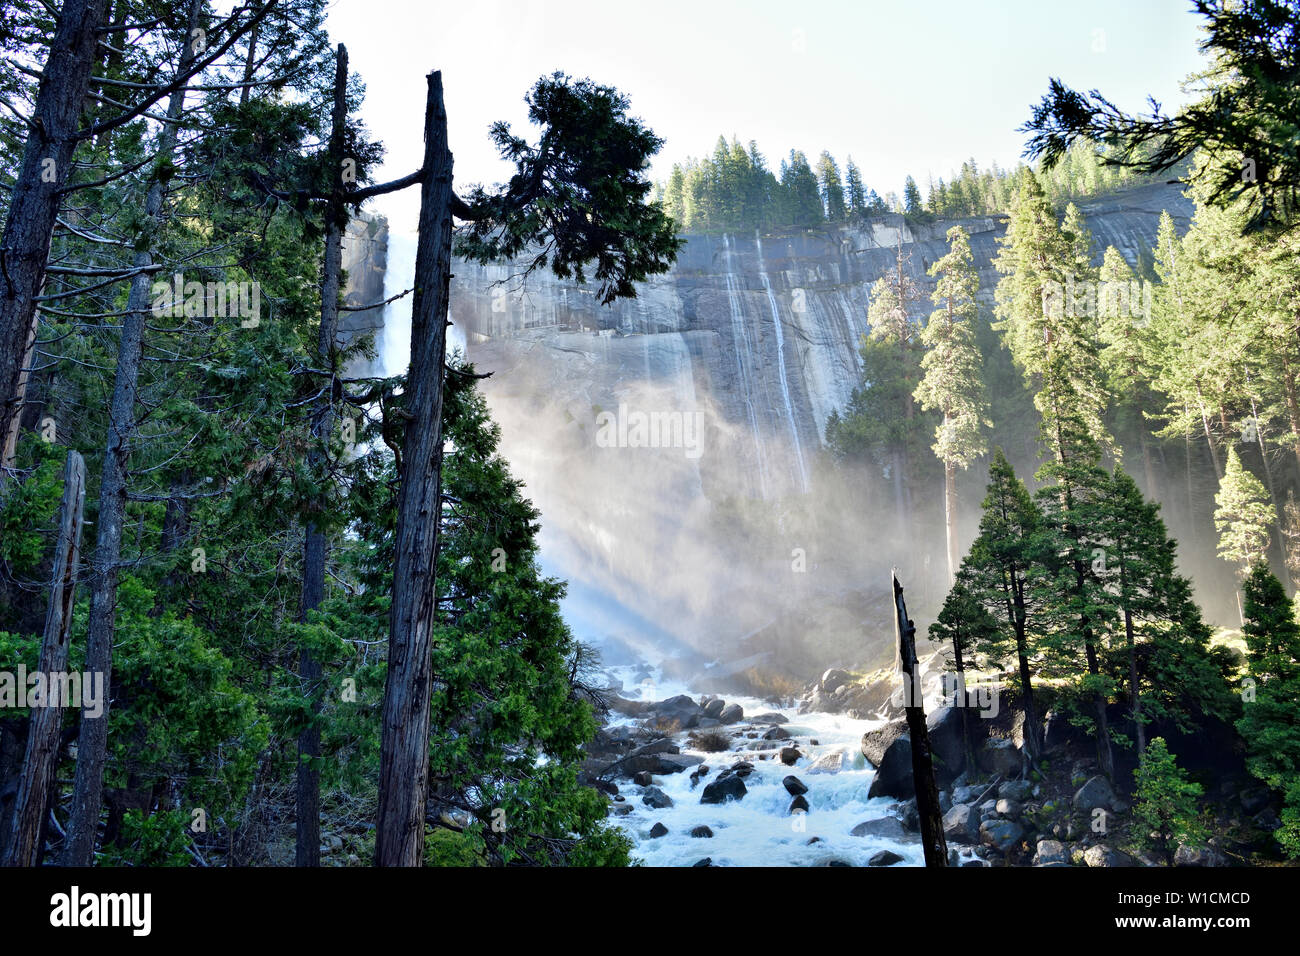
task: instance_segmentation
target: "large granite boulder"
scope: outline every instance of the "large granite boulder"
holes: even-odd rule
[[[748,791],[742,777],[736,774],[731,774],[721,777],[706,785],[702,793],[701,804],[721,804],[731,800],[741,801]]]
[[[980,820],[979,814],[975,807],[965,804],[955,804],[943,817],[944,832],[947,839],[958,843],[976,843],[979,839]]]
[[[915,789],[912,773],[912,753],[910,737],[904,734],[893,741],[886,752],[873,779],[868,793],[869,799],[879,797],[890,797],[901,800],[905,800],[915,796]]]
[[[864,756],[873,766],[879,767],[883,761],[884,755],[894,741],[908,733],[907,725],[905,720],[895,720],[867,732],[862,737],[861,749]]]

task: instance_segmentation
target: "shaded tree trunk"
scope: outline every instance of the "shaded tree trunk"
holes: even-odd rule
[[[1146,746],[1145,731],[1141,708],[1140,687],[1134,631],[1131,611],[1126,607],[1124,613],[1126,638],[1128,650],[1132,718],[1134,723],[1137,754],[1139,758],[1145,753]]]
[[[55,223],[60,204],[60,191],[67,181],[77,143],[83,104],[97,56],[98,30],[105,21],[107,0],[65,0],[41,77],[21,165],[12,187],[4,231],[0,241],[0,428],[4,432],[6,452],[11,446],[22,398],[22,376],[36,332],[36,301],[44,282]]]
[[[52,794],[56,792],[55,779],[61,742],[62,702],[47,700],[45,706],[31,708],[23,771],[19,783],[11,835],[2,861],[5,866],[36,866],[40,864],[44,846],[43,834]],[[48,678],[66,671],[80,553],[85,493],[85,467],[81,454],[69,450],[64,472],[64,486],[49,602],[37,669]]]
[[[347,215],[342,192],[342,168],[347,105],[346,100],[348,57],[344,44],[338,44],[329,157],[332,192],[328,208],[321,292],[321,315],[317,351],[322,368],[333,372],[338,322],[342,263],[341,243]],[[319,781],[320,731],[315,719],[321,708],[319,695],[322,667],[305,644],[299,651],[299,676],[304,691],[313,697],[310,723],[299,733],[296,791],[296,865],[302,867],[320,865]],[[310,612],[318,609],[324,597],[328,542],[325,534],[313,524],[308,524],[305,535],[300,618],[305,623]],[[335,381],[330,381],[327,393],[318,398],[312,412],[312,430],[315,441],[323,449],[334,424]],[[312,453],[313,472],[325,464],[324,453],[318,450]],[[318,499],[313,505],[317,514],[323,511],[326,502]]]
[[[388,669],[383,710],[376,850],[376,863],[382,866],[417,866],[422,860],[428,765],[429,710],[431,694],[431,634],[436,609],[435,574],[441,490],[442,416],[447,308],[449,296],[452,218],[452,159],[447,140],[447,123],[439,71],[428,75],[422,191],[413,298],[411,360],[405,396],[406,424],[398,498]]]
[[[92,862],[102,802],[103,767],[106,757],[118,575],[127,499],[127,468],[135,425],[135,410],[146,320],[151,308],[150,272],[140,271],[132,279],[119,344],[107,436],[102,463],[97,517],[96,547],[90,568],[91,597],[87,635],[86,672],[102,676],[104,695],[100,713],[93,717],[83,708],[79,733],[73,802],[63,863],[69,866],[89,866]],[[166,122],[161,128],[155,170],[174,152],[185,97],[184,90],[170,95]],[[144,217],[149,229],[157,230],[162,223],[165,186],[156,171],[145,196]],[[203,0],[191,0],[186,37],[198,26]],[[195,44],[184,42],[178,71],[183,74],[195,59]],[[133,265],[138,269],[154,264],[148,244],[135,254]]]
[[[1015,634],[1019,675],[1020,679],[1024,714],[1024,746],[1032,763],[1040,759],[1042,751],[1041,729],[1034,700],[1028,654],[1026,619],[1026,608],[1023,595],[1023,584],[1012,571],[1011,592],[1007,598],[1007,612]]]
[[[1113,754],[1109,734],[1106,696],[1099,692],[1094,695],[1097,725],[1096,730],[1096,740],[1100,769],[1109,778],[1113,778],[1114,772]],[[1094,676],[1100,675],[1097,647],[1089,631],[1085,630],[1085,639],[1084,644],[1089,673]]]

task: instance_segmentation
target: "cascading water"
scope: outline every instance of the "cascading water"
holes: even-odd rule
[[[726,752],[695,750],[687,733],[674,735],[683,755],[701,760],[707,769],[694,781],[690,770],[653,775],[653,786],[671,799],[671,806],[652,807],[642,800],[649,788],[619,780],[625,811],[610,818],[635,844],[634,855],[652,866],[691,866],[707,858],[713,866],[867,866],[880,851],[892,851],[906,866],[923,866],[923,853],[918,836],[904,832],[895,815],[895,800],[868,796],[876,771],[863,757],[860,747],[863,733],[882,722],[819,712],[797,713],[791,708],[782,708],[784,739],[762,739],[774,724],[743,721],[717,729],[737,733]],[[633,697],[651,700],[689,693],[690,689],[657,673],[647,680],[636,668],[610,668],[610,675],[621,681]],[[727,769],[742,761],[751,765],[742,799],[703,804],[704,789]],[[740,705],[746,715],[772,714],[772,702],[727,694],[726,702]],[[784,781],[792,776],[806,789],[807,812],[792,812],[792,793]],[[608,729],[636,728],[637,718],[613,717]],[[782,747],[794,747],[800,755],[789,765],[779,759]],[[653,831],[657,823],[667,832]]]
[[[729,235],[723,234],[726,267],[725,278],[734,348],[740,388],[746,407],[755,447],[761,497],[768,498],[767,464],[759,428],[759,424],[753,398],[751,379],[745,357],[753,354],[745,327],[744,317],[739,298],[739,292],[734,273],[734,257]]]
[[[766,293],[772,315],[778,362],[778,379],[792,438],[794,451],[800,479],[800,490],[806,493],[808,489],[808,475],[790,393],[785,354],[782,321],[776,297],[764,264],[761,237],[756,233],[755,237],[760,278]]]

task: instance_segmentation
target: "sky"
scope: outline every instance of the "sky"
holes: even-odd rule
[[[510,173],[486,136],[490,123],[504,119],[520,130],[528,128],[523,96],[539,76],[559,70],[617,87],[631,98],[631,111],[667,140],[650,175],[665,182],[674,162],[711,152],[718,135],[756,141],[774,171],[793,147],[814,159],[825,148],[843,165],[851,154],[870,189],[899,192],[910,173],[925,191],[929,176],[947,178],[966,159],[1014,167],[1026,140],[1018,130],[1054,75],[1077,89],[1097,89],[1124,109],[1140,109],[1150,94],[1168,108],[1187,101],[1180,84],[1205,64],[1197,48],[1201,19],[1190,11],[1190,0],[928,0],[781,2],[562,0],[529,3],[522,0],[335,0],[327,20],[333,40],[348,45],[351,69],[362,77],[368,91],[360,116],[389,149],[378,182],[407,174],[420,164],[426,73],[442,70],[457,188],[474,182],[499,183]],[[415,189],[374,203],[399,232],[413,231],[418,197]]]

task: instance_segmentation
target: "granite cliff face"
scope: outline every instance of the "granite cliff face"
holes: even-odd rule
[[[726,451],[722,461],[702,454],[698,469],[706,493],[729,475],[711,473],[711,462],[743,475],[743,494],[764,499],[808,490],[811,466],[823,442],[827,415],[843,407],[860,376],[859,339],[865,332],[871,285],[895,265],[895,246],[900,240],[912,275],[926,297],[921,317],[929,315],[930,265],[947,251],[946,230],[955,223],[966,227],[980,276],[981,296],[990,303],[999,276],[992,264],[1006,219],[989,217],[917,225],[891,214],[868,224],[770,235],[689,236],[672,271],[647,283],[637,299],[602,309],[591,292],[547,274],[531,276],[521,294],[508,280],[519,268],[456,263],[451,317],[466,338],[468,355],[482,370],[498,372],[489,393],[523,400],[530,383],[550,403],[565,395],[568,414],[594,421],[593,408],[613,409],[632,392],[652,386],[665,410],[702,411],[712,416],[710,446]],[[1192,208],[1175,187],[1153,186],[1081,205],[1096,241],[1096,260],[1112,244],[1133,264],[1150,250],[1161,211],[1167,209],[1183,229]]]
[[[773,690],[840,664],[880,666],[892,654],[888,605],[878,600],[891,562],[910,572],[911,595],[921,607],[940,598],[942,537],[916,527],[900,542],[887,504],[864,500],[861,490],[828,480],[822,449],[826,416],[843,406],[860,378],[859,341],[866,331],[870,286],[893,265],[900,239],[913,277],[925,295],[934,287],[925,270],[947,251],[946,230],[957,221],[918,225],[888,215],[868,224],[766,235],[689,236],[672,271],[645,284],[638,298],[602,308],[591,291],[541,272],[517,287],[518,265],[455,264],[451,307],[452,339],[489,378],[481,383],[502,433],[502,452],[542,513],[542,557],[546,570],[570,582],[565,614],[577,635],[603,643],[609,660],[623,644],[644,660],[675,652],[694,667],[741,675],[744,690]],[[1185,230],[1191,206],[1174,187],[1154,186],[1082,204],[1096,242],[1096,260],[1112,244],[1132,263],[1149,252],[1164,208]],[[1006,220],[987,217],[958,221],[969,231],[984,298],[990,302],[999,276],[992,264]],[[387,294],[403,289],[408,277],[392,276]],[[390,367],[405,360],[389,347]],[[390,313],[393,330],[402,329],[401,317]]]

